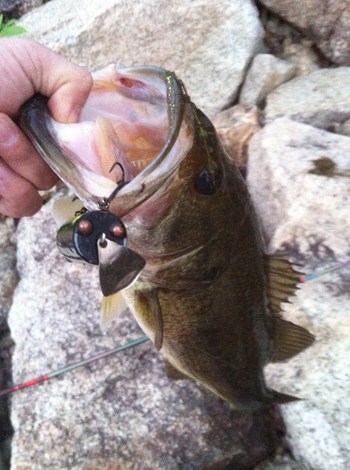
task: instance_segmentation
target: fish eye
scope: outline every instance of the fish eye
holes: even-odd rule
[[[222,179],[221,172],[217,171],[213,172],[205,168],[198,174],[194,182],[194,188],[197,193],[204,195],[213,195],[219,188],[221,184]]]

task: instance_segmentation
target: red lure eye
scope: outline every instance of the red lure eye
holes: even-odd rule
[[[92,230],[92,224],[89,220],[83,219],[85,220],[80,220],[78,223],[78,230],[80,234],[84,235],[88,235]]]
[[[115,237],[124,237],[125,235],[125,231],[123,226],[119,225],[112,225],[110,229],[111,234]]]

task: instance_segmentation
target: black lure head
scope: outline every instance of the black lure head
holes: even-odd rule
[[[72,221],[64,225],[58,230],[57,237],[57,245],[61,253],[70,260],[83,260],[91,264],[100,265],[100,282],[102,291],[105,296],[111,295],[127,287],[134,282],[145,265],[145,260],[137,253],[127,247],[127,236],[126,229],[120,218],[105,210],[99,210],[95,211],[87,211],[79,213]]]

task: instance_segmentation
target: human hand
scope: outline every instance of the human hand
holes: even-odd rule
[[[49,97],[48,105],[53,118],[60,122],[76,122],[80,116],[80,111],[86,100],[92,85],[92,80],[90,75],[86,70],[75,65],[41,45],[31,40],[19,38],[0,38],[0,59],[1,67],[0,90],[0,213],[13,217],[30,216],[37,212],[43,203],[38,191],[51,188],[57,180],[56,176],[41,158],[32,145],[13,120],[22,104],[34,94],[39,93]]]

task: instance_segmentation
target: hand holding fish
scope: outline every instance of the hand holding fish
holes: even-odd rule
[[[85,70],[75,65],[41,45],[31,40],[19,38],[2,38],[0,42],[0,59],[2,71],[0,82],[0,213],[13,217],[30,216],[39,210],[42,203],[38,190],[48,189],[56,182],[57,177],[41,158],[32,145],[13,121],[21,105],[33,95],[38,92],[50,98],[48,104],[51,113],[57,121],[69,123],[77,121],[81,110],[91,89],[92,82],[90,74]]]

